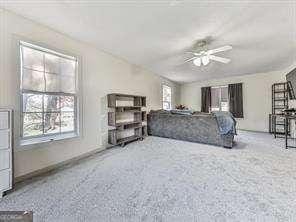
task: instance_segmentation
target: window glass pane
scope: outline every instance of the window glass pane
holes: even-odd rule
[[[61,72],[60,70],[61,75],[66,75],[75,76],[76,66],[76,61],[66,59],[62,58],[61,59],[61,64],[60,62],[61,68]]]
[[[60,73],[59,69],[60,71],[60,66],[59,57],[57,56],[45,53],[45,72],[58,74]]]
[[[44,71],[44,57],[43,59],[44,54],[43,52],[26,47],[22,47],[22,54],[23,62],[22,60],[23,67],[27,67],[26,68],[35,70],[40,71]]]
[[[228,87],[221,87],[221,111],[229,111],[228,98]]]
[[[62,112],[61,119],[61,131],[64,132],[74,131],[75,130],[74,119],[74,112]]]
[[[221,87],[212,87],[211,90],[211,111],[227,111],[229,110],[228,103],[228,88],[227,86],[223,86]]]
[[[164,87],[163,92],[163,97],[164,101],[170,101],[171,95],[171,89],[168,87]]]
[[[73,112],[74,110],[74,104],[75,100],[74,96],[62,96],[60,97],[61,103],[61,110],[62,112],[66,112],[70,111]]]
[[[229,107],[228,102],[221,102],[221,111],[229,111]]]
[[[60,92],[60,80],[59,75],[53,74],[51,74],[45,73],[46,83],[46,92]]]
[[[211,110],[214,111],[219,111],[220,107],[219,109],[220,103],[220,88],[213,88],[212,86],[211,91]]]
[[[165,102],[164,100],[163,105],[163,109],[167,110],[170,109],[170,103],[169,102]]]
[[[171,87],[163,85],[163,109],[171,109]]]
[[[228,87],[221,87],[221,102],[227,102],[228,100]]]
[[[211,107],[211,111],[219,111],[221,109],[218,107]]]
[[[23,94],[23,112],[42,112],[42,101],[43,97],[42,95],[34,94]]]
[[[44,112],[55,112],[60,111],[60,103],[59,96],[51,95],[44,95]]]
[[[61,76],[61,92],[68,93],[75,93],[76,89],[75,83],[75,79],[74,77],[66,76]]]
[[[170,99],[170,95],[166,94],[166,96],[165,94],[163,100],[166,101],[168,101],[169,103]]]
[[[42,113],[24,113],[23,126],[23,136],[26,137],[42,135],[43,133],[43,132]]]
[[[33,71],[34,70],[23,69],[23,73],[22,86],[23,89],[37,91],[45,91],[45,85],[44,76],[43,72]]]
[[[60,133],[60,113],[58,112],[53,112],[51,113],[44,113],[44,133],[47,134]]]

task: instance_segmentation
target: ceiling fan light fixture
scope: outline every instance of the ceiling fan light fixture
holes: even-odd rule
[[[201,59],[199,58],[197,58],[193,60],[194,65],[199,66],[201,66]]]
[[[196,52],[195,50],[187,52],[193,55],[191,58],[185,60],[185,62],[193,62],[195,66],[201,67],[199,66],[205,66],[209,64],[211,60],[212,61],[215,61],[226,64],[230,62],[231,61],[230,59],[214,55],[215,54],[221,52],[227,51],[232,49],[232,46],[230,45],[226,45],[218,48],[212,49],[208,49],[207,44],[209,43],[208,42],[204,40],[205,41],[198,41],[196,45],[197,47]]]
[[[204,56],[200,59],[202,60],[202,64],[205,65],[209,64],[210,60],[208,56]]]

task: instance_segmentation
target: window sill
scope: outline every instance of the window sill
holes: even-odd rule
[[[72,133],[67,133],[60,135],[51,135],[38,138],[36,138],[24,139],[20,141],[20,146],[23,147],[27,147],[27,146],[40,144],[54,142],[54,141],[58,141],[68,139],[77,138],[78,136],[79,135],[75,132],[70,132]]]

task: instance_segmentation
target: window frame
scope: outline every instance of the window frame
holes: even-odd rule
[[[20,81],[19,80],[20,110],[20,129],[19,133],[20,137],[20,145],[23,146],[55,141],[59,140],[75,138],[80,136],[80,109],[81,111],[80,102],[80,65],[80,59],[78,56],[72,55],[69,53],[64,53],[60,50],[54,49],[48,46],[44,46],[38,43],[32,43],[31,41],[23,40],[18,40],[18,54],[19,52],[18,61],[19,73],[18,77]],[[56,56],[61,58],[68,59],[72,60],[76,62],[75,73],[75,93],[55,92],[42,92],[34,90],[30,90],[22,89],[23,79],[23,62],[22,47],[26,47]],[[24,125],[24,114],[29,112],[23,112],[23,94],[30,94],[43,95],[54,96],[52,95],[61,96],[69,96],[74,97],[74,105],[73,109],[74,119],[74,130],[70,131],[56,133],[44,134],[44,123],[42,123],[43,127],[43,134],[41,135],[28,136],[24,137],[23,127]],[[35,113],[42,113],[42,121],[44,121],[44,107],[42,107],[42,112],[32,112]],[[60,110],[59,113],[63,113]],[[48,112],[51,113],[56,113],[54,112]],[[28,69],[33,70],[34,69]],[[44,103],[44,97],[43,100]]]
[[[172,87],[168,85],[164,84],[162,84],[162,109],[167,110],[171,110],[172,108],[172,95],[173,97]],[[170,101],[168,101],[164,100],[164,88],[166,87],[170,89]],[[165,109],[164,106],[165,101],[167,104],[168,102],[170,107],[169,109]]]
[[[215,89],[219,89],[219,110],[217,111],[222,111],[221,101],[222,99],[222,88],[227,88],[227,93],[228,91],[228,85],[222,85],[220,86],[213,86],[212,85],[211,90],[214,88]],[[227,96],[228,110],[229,112],[229,99]],[[211,112],[216,111],[218,110],[212,110],[213,106],[212,108],[212,102],[211,105],[211,109],[210,107]],[[212,97],[212,92],[211,95]],[[212,98],[211,99],[212,101]]]

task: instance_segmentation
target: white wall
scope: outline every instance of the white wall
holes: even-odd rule
[[[100,132],[100,115],[103,109],[101,105],[101,99],[108,93],[115,92],[144,95],[147,96],[147,101],[148,109],[157,109],[162,107],[161,100],[161,85],[164,83],[173,87],[173,105],[179,102],[179,85],[165,79],[148,71],[132,65],[122,60],[104,52],[98,50],[90,45],[77,41],[38,24],[9,12],[0,9],[0,107],[12,107],[15,111],[15,176],[17,177],[31,172],[69,159],[98,148],[103,149]],[[36,145],[31,149],[24,150],[18,145],[20,109],[19,92],[18,49],[17,44],[19,39],[28,40],[79,56],[82,60],[82,99],[83,103],[82,110],[83,114],[82,121],[82,137],[80,138]]]
[[[273,83],[285,81],[285,76],[292,67],[282,71],[278,71],[266,73],[260,73],[248,75],[225,78],[185,84],[181,85],[181,103],[195,110],[201,110],[201,87],[208,86],[213,86],[226,85],[230,83],[236,83],[243,82],[243,95],[244,119],[237,119],[238,123],[238,128],[241,129],[257,131],[261,131],[268,132],[268,114],[271,113],[271,87]]]

